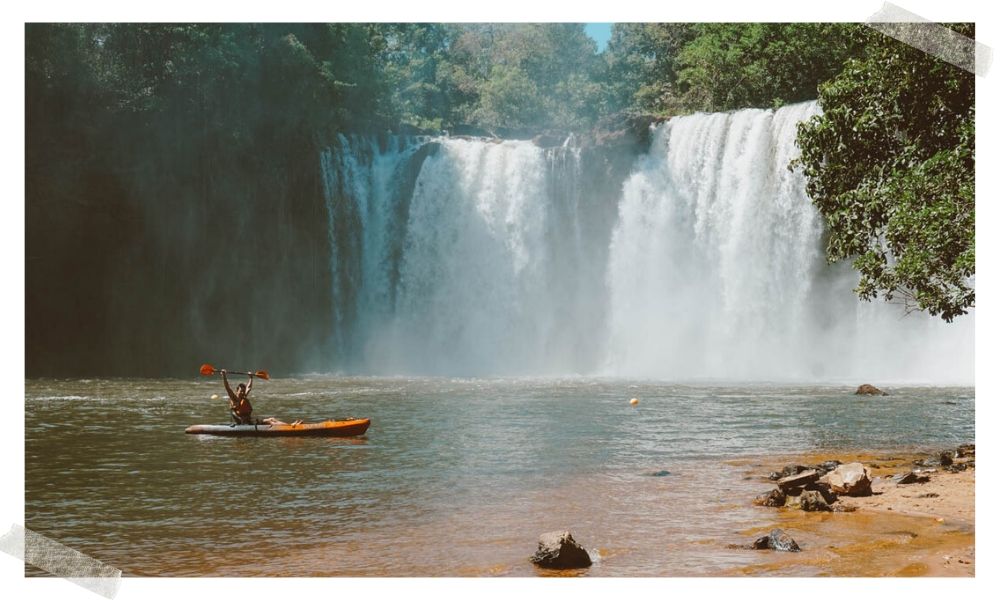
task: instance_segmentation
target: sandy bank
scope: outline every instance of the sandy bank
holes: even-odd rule
[[[742,532],[748,538],[766,533],[776,527],[785,529],[803,549],[801,553],[764,552],[760,563],[738,569],[731,574],[765,575],[902,576],[975,576],[975,466],[956,473],[945,471],[940,466],[929,468],[915,466],[914,461],[928,458],[927,454],[859,454],[842,453],[778,457],[729,463],[746,468],[747,477],[760,479],[763,492],[773,485],[766,474],[789,464],[810,465],[833,459],[843,462],[862,462],[872,471],[872,496],[839,498],[838,503],[854,512],[807,512],[794,508],[760,508],[761,525]],[[898,484],[893,478],[915,468],[930,479],[924,483]],[[974,465],[974,457],[956,459]]]

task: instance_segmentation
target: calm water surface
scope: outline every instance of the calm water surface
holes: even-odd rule
[[[220,383],[213,380],[30,380],[26,382],[26,526],[138,576],[539,575],[527,560],[541,532],[565,528],[601,556],[588,575],[716,575],[763,560],[760,553],[728,549],[726,544],[747,542],[746,530],[768,517],[747,500],[768,487],[725,461],[742,457],[848,450],[938,449],[974,440],[974,390],[970,388],[898,388],[885,398],[855,397],[847,387],[673,385],[611,380],[473,380],[311,377],[256,382],[255,415],[307,420],[351,416],[372,417],[368,435],[357,439],[218,438],[183,434],[189,424],[225,422],[228,417]]]

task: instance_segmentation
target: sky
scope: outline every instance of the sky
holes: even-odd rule
[[[606,47],[611,35],[611,23],[587,23],[585,26],[585,32],[597,42],[598,52],[603,52]]]

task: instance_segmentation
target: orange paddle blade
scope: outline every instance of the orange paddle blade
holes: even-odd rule
[[[209,376],[214,374],[216,369],[211,365],[206,363],[201,366],[200,371],[201,375],[205,376]]]
[[[270,379],[269,375],[267,371],[259,370],[254,373],[255,376],[265,380],[269,380]]]

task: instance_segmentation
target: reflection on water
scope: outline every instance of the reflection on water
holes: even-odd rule
[[[360,575],[531,575],[537,572],[527,561],[541,532],[564,528],[602,556],[587,575],[711,575],[754,571],[761,555],[725,547],[746,541],[746,531],[771,515],[748,505],[748,497],[763,490],[760,481],[744,479],[745,469],[723,462],[738,457],[854,449],[938,448],[974,440],[974,391],[969,388],[910,388],[879,398],[856,397],[840,387],[688,386],[601,380],[470,380],[318,377],[257,382],[254,403],[258,416],[311,420],[351,415],[372,417],[372,427],[364,438],[232,438],[184,435],[187,425],[226,421],[226,403],[209,397],[221,386],[208,380],[32,380],[26,382],[26,526],[135,575],[303,576]],[[628,405],[630,397],[642,399],[638,408]]]

